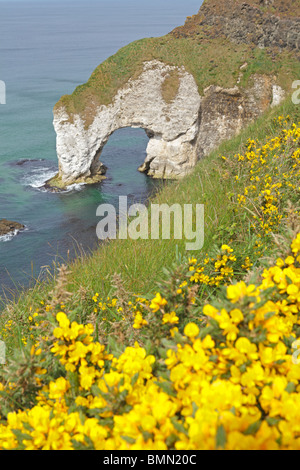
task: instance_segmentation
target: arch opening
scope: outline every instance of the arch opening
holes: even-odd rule
[[[148,131],[140,127],[131,127],[129,126],[118,129],[111,134],[104,145],[97,152],[91,167],[91,173],[99,171],[99,169],[104,167],[107,177],[111,177],[112,174],[117,174],[121,171],[127,174],[130,172],[136,173],[137,170],[142,171],[147,154],[147,149],[151,135]]]

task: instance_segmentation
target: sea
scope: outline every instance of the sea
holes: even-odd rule
[[[6,104],[0,104],[0,219],[4,218],[25,224],[25,231],[0,238],[0,297],[4,298],[16,294],[23,287],[28,288],[52,271],[55,264],[69,261],[80,253],[89,253],[99,245],[96,235],[96,226],[99,220],[96,215],[97,206],[104,203],[118,205],[119,196],[127,196],[129,201],[146,201],[162,182],[153,180],[136,170],[144,161],[148,137],[142,129],[120,129],[111,136],[103,151],[101,160],[107,167],[107,180],[92,186],[76,185],[61,193],[53,193],[45,190],[43,183],[58,172],[58,162],[56,152],[56,138],[53,126],[53,107],[63,94],[71,94],[77,86],[87,81],[95,68],[107,58],[132,41],[146,37],[158,37],[164,35],[177,26],[183,24],[187,16],[197,13],[201,5],[201,0],[72,0],[6,0],[0,1],[0,82],[6,86]]]

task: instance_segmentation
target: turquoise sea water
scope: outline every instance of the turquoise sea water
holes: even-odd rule
[[[137,129],[123,129],[112,135],[103,152],[102,160],[108,168],[108,179],[101,184],[88,187],[84,186],[62,194],[49,193],[41,189],[42,183],[57,172],[57,162],[52,110],[61,95],[72,93],[76,86],[87,81],[96,66],[123,46],[134,40],[147,37],[164,35],[185,21],[186,16],[196,13],[202,2],[198,0],[155,0],[151,2],[143,0],[63,0],[59,2],[46,0],[20,1],[0,1],[0,79],[6,83],[7,92],[6,105],[0,105],[0,217],[26,224],[26,230],[9,240],[0,240],[0,291],[10,289],[19,284],[27,286],[57,258],[64,259],[74,254],[74,245],[78,244],[86,250],[93,248],[97,242],[95,228],[97,223],[96,208],[104,202],[117,204],[119,194],[140,201],[145,200],[158,183],[153,181],[137,171],[138,166],[143,162],[148,139],[144,131]]]

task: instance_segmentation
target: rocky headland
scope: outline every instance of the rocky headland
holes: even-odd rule
[[[72,95],[62,97],[54,109],[54,126],[57,136],[57,152],[59,163],[59,174],[48,184],[60,187],[80,182],[92,183],[102,181],[106,171],[100,160],[102,150],[112,133],[121,128],[132,127],[144,129],[149,138],[146,159],[139,169],[154,178],[179,178],[191,172],[198,160],[207,155],[223,141],[231,138],[271,107],[279,105],[290,92],[293,81],[299,77],[300,6],[297,0],[206,0],[196,15],[187,18],[185,25],[176,29],[162,38],[151,38],[137,41],[125,47],[98,67],[86,84],[77,88]]]

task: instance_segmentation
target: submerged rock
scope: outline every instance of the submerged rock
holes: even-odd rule
[[[26,227],[25,226],[17,222],[9,221],[5,219],[0,219],[0,236],[8,235],[8,234],[22,230]]]
[[[27,158],[19,160],[15,163],[18,166],[22,166],[26,164],[29,164],[39,162],[43,162],[46,160],[44,159],[32,159]]]
[[[66,184],[60,176],[59,173],[52,178],[46,181],[43,187],[48,191],[56,193],[63,192],[75,185],[88,184],[97,184],[101,182],[106,179],[105,175],[107,168],[106,166],[99,162],[99,166],[96,172],[86,177],[78,178],[70,183],[71,184]]]

